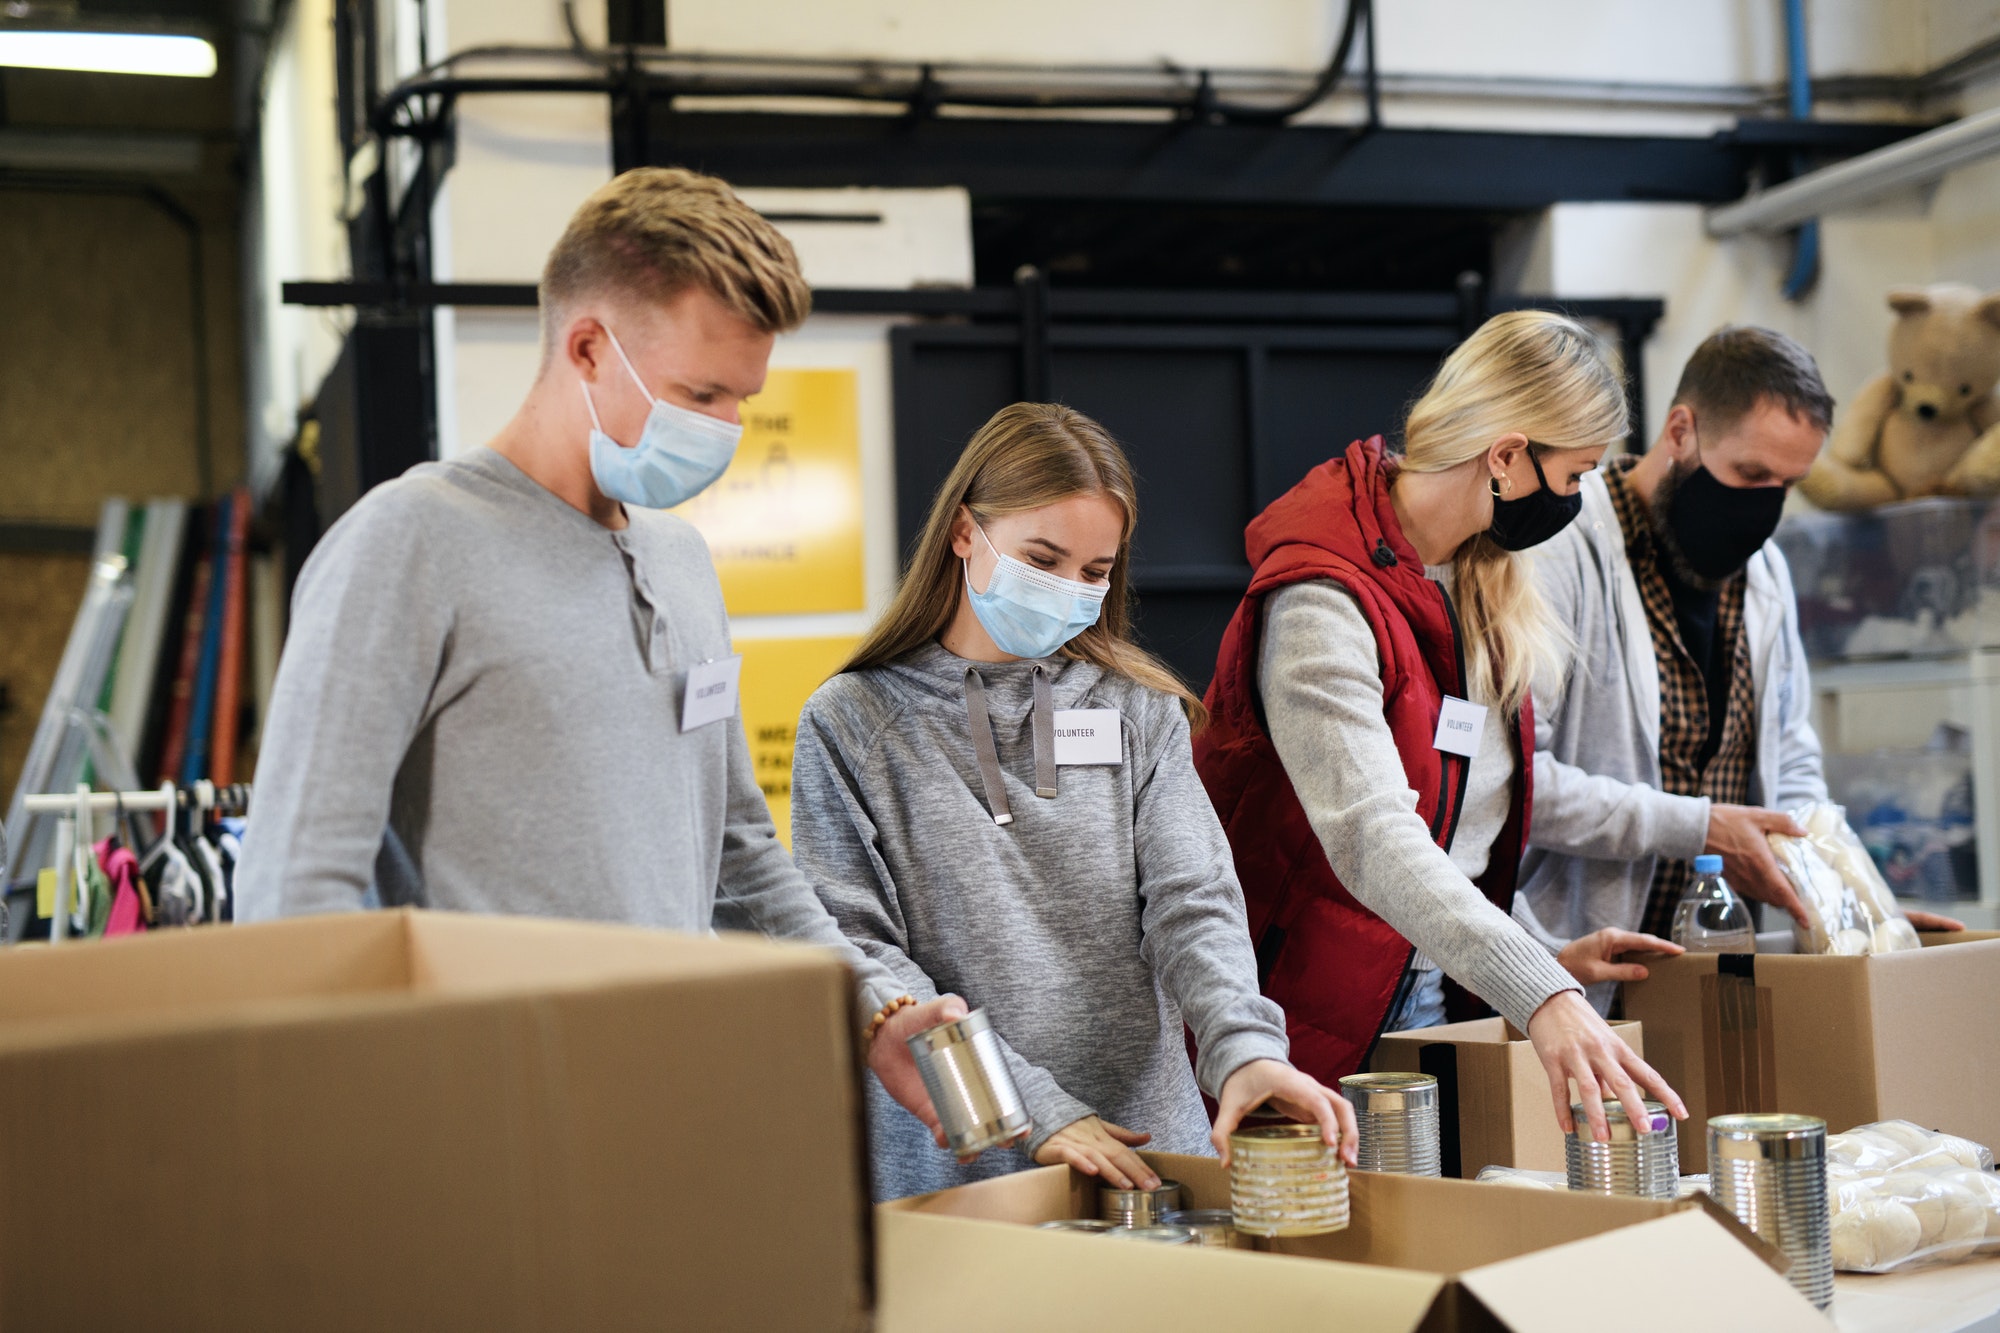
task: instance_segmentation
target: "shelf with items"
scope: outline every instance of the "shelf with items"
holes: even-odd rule
[[[1937,657],[1818,663],[1813,666],[1814,720],[1823,745],[1830,795],[1842,805],[1900,897],[1940,904],[1971,900],[2000,909],[2000,650],[1988,649]]]
[[[1940,904],[1976,902],[2000,910],[2000,643],[2000,505],[1934,497],[1852,514],[1804,513],[1789,517],[1778,533],[1797,593],[1801,634],[1812,662],[1816,724],[1825,750],[1828,785],[1901,897]]]

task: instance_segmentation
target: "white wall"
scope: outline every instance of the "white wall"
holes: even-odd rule
[[[1650,436],[1658,431],[1681,366],[1700,339],[1724,322],[1764,324],[1795,336],[1814,353],[1836,401],[1844,401],[1884,368],[1891,317],[1883,298],[1890,287],[1951,280],[2000,290],[2000,156],[1952,173],[1932,186],[1907,191],[1822,219],[1821,271],[1817,287],[1802,302],[1786,302],[1778,290],[1791,253],[1784,238],[1748,236],[1717,242],[1703,234],[1701,209],[1682,205],[1574,204],[1555,207],[1507,238],[1495,280],[1508,290],[1571,296],[1662,295],[1668,311],[1646,353]],[[2000,30],[2000,6],[1941,0],[1932,9],[1950,21],[1951,50]],[[1965,90],[1960,109],[1967,113],[2000,105],[2000,79]]]
[[[1938,276],[1970,283],[1987,290],[2000,289],[2000,157],[1995,157],[1953,173],[1938,185],[1929,207]],[[2000,106],[2000,79],[1969,90],[1963,100],[1966,112],[1985,110]]]
[[[265,80],[262,136],[252,189],[246,283],[246,423],[252,484],[261,490],[274,480],[283,449],[295,435],[299,410],[309,403],[337,355],[351,317],[342,311],[284,305],[280,290],[283,281],[298,279],[340,280],[348,275],[346,231],[342,220],[344,185],[336,135],[331,0],[300,0],[284,10],[284,27],[276,34]]]
[[[1501,248],[1500,286],[1570,296],[1663,295],[1669,312],[1646,354],[1653,431],[1687,352],[1719,323],[1752,320],[1792,332],[1816,352],[1835,395],[1845,398],[1879,367],[1889,317],[1880,299],[1887,286],[1949,277],[2000,287],[2000,161],[1961,171],[1938,187],[1825,220],[1820,288],[1796,306],[1778,296],[1786,248],[1774,238],[1709,241],[1693,206],[1628,204],[1562,205],[1524,227]],[[1389,77],[1464,81],[1458,92],[1393,91],[1384,110],[1389,123],[1706,134],[1731,117],[1722,94],[1781,83],[1784,64],[1780,0],[1397,0],[1379,5],[1381,66]],[[678,50],[752,54],[1309,70],[1323,61],[1342,12],[1342,0],[1159,0],[1143,7],[1104,0],[840,0],[673,0],[669,38]],[[611,173],[604,97],[473,97],[460,102],[459,156],[434,221],[442,280],[529,281],[576,202]],[[1808,0],[1815,73],[1909,73],[1931,67],[2000,31],[2000,5],[1991,0]],[[446,453],[485,440],[515,404],[535,361],[533,321],[516,311],[439,313],[440,419]],[[837,227],[790,227],[816,285],[893,285],[970,279],[964,196],[953,198],[896,205],[900,241],[886,248]],[[432,5],[431,54],[495,42],[562,44],[566,37],[555,0],[443,0]],[[1567,100],[1583,84],[1653,90],[1645,107],[1586,108]],[[274,263],[281,276],[332,276],[309,254]],[[577,11],[589,40],[602,39],[603,4],[582,0]],[[792,191],[751,192],[765,208],[802,207]],[[293,23],[316,23],[330,0],[300,0]],[[1968,93],[1966,109],[2000,103],[2000,86]],[[1689,109],[1661,105],[1660,89],[1687,89]],[[332,92],[298,86],[288,95],[305,105]],[[1352,117],[1350,99],[1323,108],[1322,117]],[[1537,94],[1538,82],[1568,87],[1563,96]],[[324,210],[301,189],[301,208]]]
[[[1171,64],[1212,68],[1312,69],[1325,62],[1345,8],[1341,0],[1158,0],[1142,5],[1083,0],[840,0],[673,0],[669,44],[684,51],[973,62]],[[1388,0],[1377,7],[1379,67],[1400,72],[1579,79],[1598,82],[1720,84],[1777,81],[1784,75],[1782,10],[1778,0]],[[1930,25],[1914,0],[1814,0],[1807,16],[1821,72],[1914,72],[1926,65]]]
[[[1789,244],[1781,238],[1745,237],[1719,243],[1705,236],[1702,209],[1695,205],[1571,204],[1556,206],[1510,241],[1501,279],[1510,290],[1567,297],[1661,296],[1667,311],[1644,352],[1648,403],[1647,438],[1658,433],[1685,359],[1702,339],[1725,323],[1755,323],[1791,334],[1812,351],[1836,400],[1845,399],[1881,369],[1890,317],[1882,296],[1890,286],[1933,281],[1936,273],[1930,222],[1913,196],[1822,220],[1822,270],[1817,288],[1801,302],[1786,302],[1779,289],[1790,262]]]

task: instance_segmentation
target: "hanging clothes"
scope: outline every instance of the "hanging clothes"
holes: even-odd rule
[[[138,887],[140,880],[137,856],[114,837],[99,842],[95,849],[98,862],[111,887],[111,900],[102,934],[109,937],[139,933],[147,928],[145,905]]]

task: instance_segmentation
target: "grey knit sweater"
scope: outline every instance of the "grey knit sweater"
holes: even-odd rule
[[[1030,663],[972,664],[933,644],[889,666],[834,677],[809,700],[801,720],[793,772],[794,853],[845,932],[920,999],[951,991],[989,1012],[1036,1125],[1028,1149],[993,1152],[962,1168],[869,1079],[876,1197],[898,1197],[1021,1169],[1051,1133],[1091,1113],[1150,1134],[1161,1151],[1208,1153],[1208,1123],[1198,1089],[1214,1092],[1240,1065],[1257,1058],[1285,1059],[1288,1049],[1278,1008],[1259,994],[1242,898],[1226,840],[1193,768],[1188,726],[1176,701],[1085,663],[1050,658],[1055,708],[1115,708],[1123,715],[1122,763],[1060,767],[1055,798],[1035,795]],[[979,773],[967,713],[965,670],[976,665],[983,678],[1013,823],[996,827]],[[1183,1037],[1184,1018],[1199,1042],[1199,1071],[1190,1070]]]
[[[740,717],[682,732],[680,708],[689,666],[730,654],[729,624],[703,538],[674,515],[631,509],[628,528],[612,532],[550,493],[499,454],[484,448],[456,460],[420,466],[367,494],[317,545],[299,582],[257,773],[257,809],[235,880],[239,921],[361,908],[372,884],[384,902],[464,911],[581,918],[701,932],[716,924],[834,948],[856,971],[863,1008],[873,1010],[899,994],[895,981],[849,946],[779,843],[754,776]]]
[[[1511,740],[1497,710],[1491,707],[1451,854],[1437,847],[1416,808],[1383,707],[1381,670],[1374,635],[1351,594],[1328,580],[1288,585],[1268,599],[1259,653],[1259,688],[1269,734],[1334,872],[1353,895],[1459,983],[1482,998],[1519,1029],[1552,994],[1581,989],[1541,943],[1489,901],[1470,879],[1486,870],[1491,843],[1504,822],[1514,765]]]

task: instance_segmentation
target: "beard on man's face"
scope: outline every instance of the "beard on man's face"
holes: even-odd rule
[[[1704,592],[1718,590],[1734,574],[1718,579],[1706,577],[1693,568],[1674,530],[1672,519],[1673,505],[1679,489],[1702,466],[1698,457],[1675,460],[1656,489],[1648,512],[1655,541],[1674,577],[1688,587]]]

